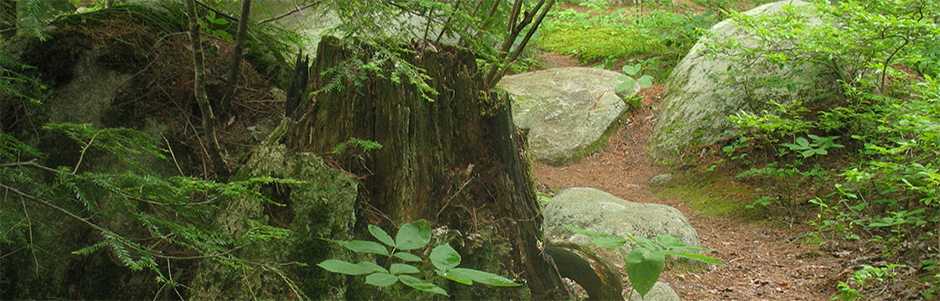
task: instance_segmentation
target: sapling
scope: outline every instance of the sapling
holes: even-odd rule
[[[423,248],[430,243],[431,227],[423,220],[403,225],[398,231],[394,239],[380,227],[373,225],[368,226],[369,232],[379,243],[373,241],[355,240],[349,241],[331,240],[359,254],[374,254],[386,257],[386,266],[382,266],[370,261],[362,261],[355,263],[334,259],[328,259],[317,265],[331,272],[349,275],[366,275],[364,283],[380,287],[389,287],[399,282],[418,291],[449,296],[445,290],[431,281],[412,276],[424,273],[418,266],[425,259],[409,252]],[[493,286],[521,286],[508,278],[478,270],[458,267],[461,262],[461,255],[447,243],[434,247],[428,257],[437,276],[466,285],[471,285],[475,282]]]

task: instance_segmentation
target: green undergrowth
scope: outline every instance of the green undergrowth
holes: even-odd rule
[[[659,57],[657,66],[652,66],[660,72],[653,72],[659,80],[665,79],[669,72],[699,39],[701,32],[719,21],[717,14],[710,10],[686,13],[688,9],[679,5],[666,4],[640,9],[635,7],[621,8],[612,8],[604,1],[585,1],[578,5],[587,9],[562,8],[552,12],[550,19],[543,25],[542,31],[535,44],[540,49],[574,57],[583,65],[600,63],[602,68],[609,69],[617,68],[614,62],[640,61]]]

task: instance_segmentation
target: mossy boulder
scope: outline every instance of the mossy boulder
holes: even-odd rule
[[[792,41],[765,41],[739,26],[732,20],[725,20],[715,25],[690,51],[679,63],[666,81],[666,90],[659,118],[648,143],[650,155],[666,163],[673,163],[696,148],[735,136],[740,133],[740,129],[732,123],[729,117],[742,111],[757,113],[774,108],[774,103],[787,104],[794,100],[809,104],[821,102],[833,98],[839,86],[824,71],[810,64],[784,68],[746,49],[757,47],[764,53],[772,53],[792,46]],[[787,0],[763,5],[743,13],[748,16],[763,16],[781,14],[787,8],[794,8],[808,24],[822,24],[819,18],[815,17],[813,4],[801,1],[791,1]]]
[[[253,227],[245,222],[244,217],[267,220],[269,225],[287,228],[291,232],[285,239],[260,242],[236,251],[238,257],[253,262],[247,264],[251,269],[244,270],[232,269],[212,261],[203,261],[192,285],[192,299],[219,300],[268,299],[281,300],[305,299],[324,300],[339,300],[344,298],[346,289],[345,276],[328,272],[315,265],[321,261],[332,258],[349,260],[349,255],[340,245],[331,243],[325,239],[350,240],[355,222],[355,207],[358,184],[356,180],[339,171],[327,168],[321,158],[314,154],[290,152],[283,144],[274,143],[283,132],[286,121],[258,148],[233,180],[243,180],[266,177],[298,180],[302,183],[287,184],[274,182],[258,185],[257,190],[268,198],[270,202],[244,199],[232,200],[217,221],[221,230],[237,235],[250,235]]]

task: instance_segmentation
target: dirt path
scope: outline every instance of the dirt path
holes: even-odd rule
[[[658,112],[650,108],[660,102],[662,86],[658,85],[642,92],[644,107],[634,111],[628,120],[610,140],[606,148],[575,163],[563,166],[551,166],[540,163],[533,164],[533,175],[541,192],[556,193],[568,187],[590,187],[602,190],[629,201],[666,204],[677,208],[685,214],[697,232],[704,247],[717,250],[710,254],[728,265],[713,267],[701,273],[691,273],[683,271],[667,271],[661,279],[673,287],[683,300],[829,300],[834,291],[837,276],[844,271],[839,259],[824,254],[813,245],[800,244],[798,239],[811,230],[806,227],[790,227],[786,224],[775,221],[746,220],[740,217],[717,215],[703,216],[686,200],[673,197],[662,197],[661,188],[649,187],[648,180],[657,174],[675,172],[668,167],[653,164],[646,151],[646,141],[655,124]],[[710,188],[701,189],[704,193],[711,189],[730,189],[738,184],[732,175],[708,174]],[[678,182],[695,181],[695,171],[677,172]],[[561,56],[548,58],[555,61],[550,67],[572,63]],[[741,202],[745,200],[727,200],[733,202]]]

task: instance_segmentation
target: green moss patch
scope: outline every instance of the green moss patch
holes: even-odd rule
[[[739,217],[748,220],[755,220],[759,217],[751,210],[745,209],[746,205],[751,203],[755,198],[759,197],[752,187],[735,181],[732,177],[713,172],[699,171],[692,171],[688,173],[674,177],[673,181],[662,187],[662,191],[656,194],[657,197],[668,198],[675,198],[683,200],[700,215],[707,216],[716,216]]]
[[[563,22],[545,31],[537,44],[541,49],[575,57],[583,62],[600,61],[614,57],[625,57],[650,53],[664,53],[666,48],[658,39],[646,37],[637,29],[633,27],[619,26],[601,24],[589,25],[574,23]]]

